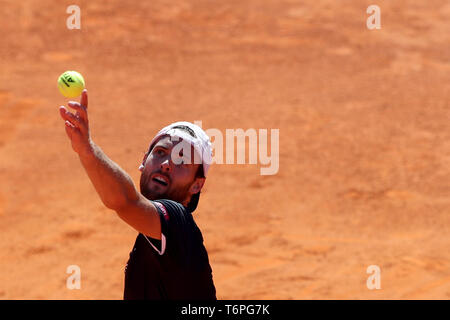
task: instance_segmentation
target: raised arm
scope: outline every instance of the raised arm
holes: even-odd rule
[[[118,165],[106,156],[106,155],[92,140],[90,136],[87,107],[88,107],[88,99],[87,90],[83,90],[80,103],[71,101],[67,105],[76,111],[75,115],[63,106],[60,107],[60,114],[65,123],[65,130],[71,142],[73,150],[77,153],[82,164],[88,176],[95,188],[105,206],[117,212],[120,218],[138,231],[153,238],[160,239],[161,235],[161,226],[158,213],[153,203],[144,197],[136,188],[130,176]]]

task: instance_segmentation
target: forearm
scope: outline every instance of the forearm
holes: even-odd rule
[[[117,164],[107,157],[105,153],[95,143],[91,141],[89,151],[79,155],[80,160],[84,168],[95,188],[105,206],[111,209],[116,210],[125,205],[130,201],[138,199],[138,192],[130,176],[121,168]]]

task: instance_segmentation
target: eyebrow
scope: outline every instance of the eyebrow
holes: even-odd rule
[[[170,150],[168,149],[170,148],[164,145],[155,145],[153,149],[161,148],[166,150]]]

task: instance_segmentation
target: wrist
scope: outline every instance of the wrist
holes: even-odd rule
[[[95,146],[94,142],[90,139],[89,139],[84,148],[80,150],[79,154],[78,152],[79,157],[85,159],[89,159],[95,157]]]

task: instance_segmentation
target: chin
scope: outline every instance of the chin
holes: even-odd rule
[[[146,198],[150,200],[167,199],[175,201],[181,203],[186,197],[185,195],[181,194],[179,193],[181,192],[172,192],[172,190],[166,190],[163,192],[158,192],[157,190],[153,190],[148,187],[144,187],[146,188],[141,188],[141,194]]]
[[[151,190],[147,189],[143,189],[145,190],[141,190],[141,194],[146,198],[150,200],[154,200],[161,199],[163,195],[160,195]]]

